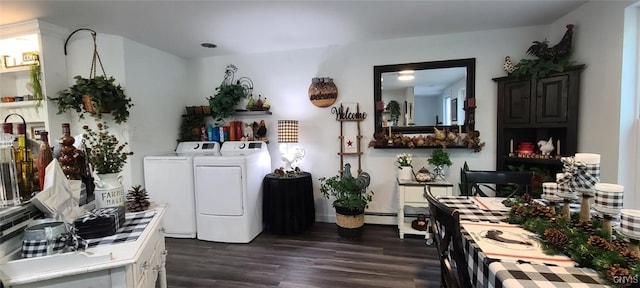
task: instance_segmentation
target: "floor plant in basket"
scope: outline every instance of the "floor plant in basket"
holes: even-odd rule
[[[349,172],[345,172],[343,175],[336,175],[329,178],[324,177],[320,178],[320,192],[328,199],[335,199],[332,204],[336,211],[336,223],[338,227],[338,233],[341,237],[350,238],[358,238],[362,236],[364,221],[364,213],[365,209],[372,200],[373,192],[367,190],[370,180],[369,174],[365,172],[360,173],[355,179]],[[350,166],[347,163],[346,167]]]

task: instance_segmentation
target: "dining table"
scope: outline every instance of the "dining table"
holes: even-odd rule
[[[610,287],[605,280],[601,278],[595,270],[584,267],[579,267],[569,258],[563,255],[537,255],[538,251],[533,251],[534,247],[540,247],[533,234],[516,225],[505,222],[510,209],[502,204],[500,198],[492,197],[450,196],[442,196],[437,199],[445,205],[458,211],[460,218],[463,245],[467,258],[469,275],[474,287],[504,288],[521,287],[586,287]],[[496,242],[489,238],[487,231],[499,231],[501,239],[506,239],[514,244]]]

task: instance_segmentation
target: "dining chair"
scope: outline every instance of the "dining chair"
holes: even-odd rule
[[[462,243],[462,237],[461,228],[459,220],[459,212],[446,206],[435,198],[427,185],[425,195],[428,201],[430,214],[429,225],[433,236],[441,266],[441,283],[444,287],[451,288],[462,288],[471,287],[471,283],[468,268],[468,264]]]
[[[477,196],[488,197],[486,189],[494,190],[496,196],[506,197],[519,196],[531,192],[533,172],[531,171],[471,171],[463,171],[462,177],[465,177],[467,185],[467,191],[461,191],[461,195],[466,196]],[[507,195],[500,195],[499,191],[502,191],[503,187],[508,187],[509,191]]]

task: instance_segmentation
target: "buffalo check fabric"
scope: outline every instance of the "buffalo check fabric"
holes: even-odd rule
[[[463,245],[467,256],[469,276],[474,287],[493,288],[562,287],[574,288],[608,287],[595,271],[586,268],[553,266],[538,264],[531,264],[523,261],[513,262],[508,262],[490,258],[486,256],[468,232],[462,229]],[[506,219],[507,212],[496,211],[492,212],[481,210],[472,200],[462,196],[446,196],[438,199],[444,204],[460,212],[460,221],[487,221],[495,223]]]
[[[509,262],[493,262],[488,267],[489,273],[496,276],[490,280],[489,287],[502,288],[546,287],[554,287],[553,285],[560,287],[582,287],[587,288],[591,287],[596,288],[609,287],[602,281],[594,270],[584,268],[549,266],[529,264],[521,264]]]
[[[463,196],[444,196],[437,199],[442,203],[448,206],[448,207],[456,209],[460,214],[460,221],[476,221],[501,222],[506,220],[508,211],[486,211],[479,208],[472,200],[467,198]]]
[[[140,236],[145,229],[147,225],[155,215],[155,211],[145,211],[147,212],[131,213],[126,214],[123,227],[119,228],[116,234],[110,236],[88,240],[88,247],[93,247],[99,245],[106,245],[134,241]]]

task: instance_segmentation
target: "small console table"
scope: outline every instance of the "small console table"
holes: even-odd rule
[[[416,230],[411,227],[411,223],[414,218],[407,218],[404,213],[405,207],[409,207],[428,208],[428,204],[427,199],[423,196],[428,186],[434,196],[438,196],[453,195],[453,186],[451,183],[438,181],[430,182],[421,182],[397,179],[398,191],[398,213],[397,220],[400,239],[404,239],[404,234],[420,235],[424,235],[427,240],[427,244],[432,244],[431,235],[425,231]],[[428,220],[428,210],[427,212],[427,222]]]
[[[311,174],[306,172],[301,172],[300,174],[292,177],[280,177],[272,173],[265,176],[263,183],[263,219],[265,232],[280,235],[293,235],[298,234],[310,228],[315,221],[315,209]]]

